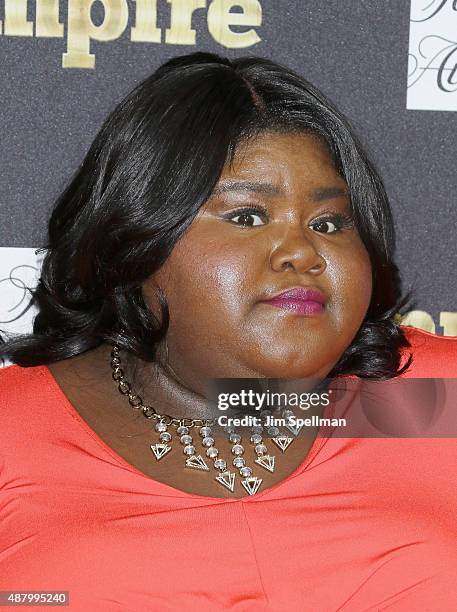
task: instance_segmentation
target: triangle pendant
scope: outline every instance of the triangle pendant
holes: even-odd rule
[[[154,454],[154,455],[158,461],[170,451],[172,450],[171,446],[169,446],[165,443],[159,443],[154,445],[150,445],[150,447]]]
[[[273,456],[267,455],[263,455],[256,458],[255,461],[257,463],[269,471],[272,472],[274,471],[275,463],[275,457]]]
[[[283,452],[286,450],[293,440],[294,438],[289,437],[285,436],[281,436],[279,437],[275,437],[271,438],[272,440],[281,450]]]
[[[234,491],[235,473],[236,472],[225,471],[217,476],[216,479],[217,481],[232,492]]]
[[[241,481],[242,484],[245,489],[248,493],[250,495],[254,495],[258,490],[263,480],[255,476],[251,476]]]
[[[289,425],[291,424],[286,424],[285,427],[295,436],[297,436],[303,427],[303,424],[295,426]]]
[[[209,471],[209,468],[201,455],[192,455],[186,459],[186,464],[185,462],[186,467],[189,467],[197,469]]]

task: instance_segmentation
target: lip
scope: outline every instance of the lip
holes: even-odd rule
[[[299,287],[295,287],[283,291],[272,296],[271,298],[261,301],[276,307],[285,309],[303,315],[310,315],[321,314],[324,310],[327,299],[325,295],[319,290],[315,288]]]

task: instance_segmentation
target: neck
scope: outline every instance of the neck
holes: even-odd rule
[[[163,361],[145,362],[131,356],[127,357],[125,353],[121,354],[121,359],[126,365],[126,377],[132,385],[133,390],[141,396],[145,405],[151,405],[159,414],[168,414],[175,418],[208,419],[215,419],[218,415],[218,410],[216,404],[188,387],[176,374],[169,364]]]
[[[156,362],[145,362],[125,353],[120,353],[126,375],[126,379],[131,382],[133,391],[141,396],[144,404],[151,406],[160,414],[168,414],[173,418],[200,419],[215,419],[222,414],[233,417],[236,413],[236,409],[231,409],[221,412],[218,408],[214,397],[206,397],[189,388],[178,376],[168,362],[159,356]],[[328,381],[324,379],[310,379],[281,379],[279,386],[273,390],[283,393],[289,393],[322,392],[326,389]],[[263,392],[269,387],[267,379],[261,379]]]

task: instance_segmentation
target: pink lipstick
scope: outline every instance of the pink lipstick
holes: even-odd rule
[[[323,293],[316,289],[303,287],[297,287],[282,292],[267,300],[262,300],[263,302],[279,308],[285,309],[301,315],[316,315],[320,314],[324,311],[325,305],[327,300]]]

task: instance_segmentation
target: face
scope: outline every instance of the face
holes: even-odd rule
[[[193,389],[202,392],[208,379],[219,377],[323,378],[329,373],[358,331],[369,306],[372,290],[369,256],[352,221],[350,200],[346,183],[336,171],[325,145],[314,135],[265,133],[239,147],[232,166],[226,166],[214,191],[160,270],[143,285],[143,292],[150,309],[157,311],[154,293],[157,284],[164,290],[170,308],[170,325],[167,337],[170,364],[177,375]],[[326,301],[324,305],[292,299],[273,302],[264,301],[283,291],[297,288],[317,289]]]

